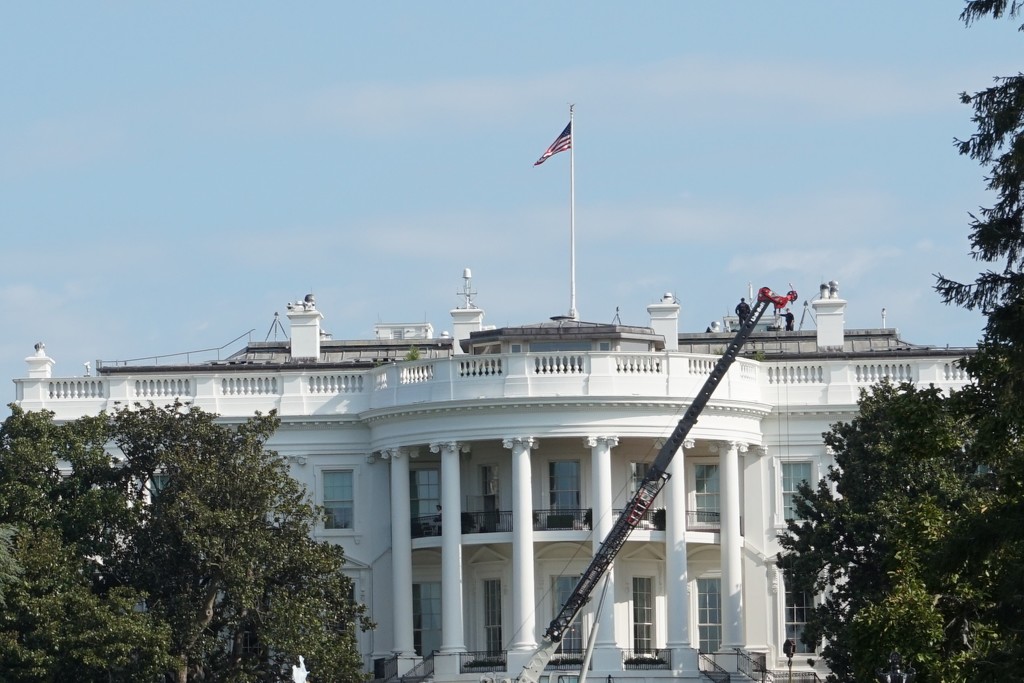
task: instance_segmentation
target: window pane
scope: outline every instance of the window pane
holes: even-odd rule
[[[702,578],[697,581],[699,651],[707,653],[715,652],[720,648],[722,635],[721,600],[721,583],[719,578]]]
[[[441,586],[439,582],[413,583],[413,606],[414,648],[417,654],[421,656],[428,655],[439,648],[441,640]]]
[[[633,649],[637,652],[650,652],[654,650],[653,635],[653,577],[634,577],[632,581],[633,605]]]
[[[801,482],[811,482],[811,463],[805,462],[801,463],[782,463],[782,482],[783,514],[785,520],[797,519],[793,501],[793,496],[797,493],[797,488]]]
[[[501,581],[497,579],[484,581],[483,589],[484,603],[484,627],[486,651],[490,655],[500,654],[502,650],[502,636],[501,623],[502,619],[501,606]]]
[[[552,618],[568,600],[581,576],[560,576],[554,577],[554,611]],[[558,652],[573,653],[583,652],[582,628],[578,617],[564,633]]]
[[[720,512],[719,493],[719,477],[718,466],[713,464],[696,464],[695,471],[696,510],[703,512]]]
[[[812,651],[802,641],[802,636],[811,611],[813,607],[813,595],[807,591],[786,591],[785,596],[785,627],[787,639],[793,639],[796,644],[796,653],[807,653]]]
[[[652,463],[642,462],[633,462],[631,465],[631,492],[635,493],[639,488],[640,483],[643,481],[650,469]]]
[[[323,476],[323,503],[326,513],[325,528],[332,529],[349,529],[353,527],[353,473],[349,471],[324,471]]]
[[[579,510],[581,505],[580,486],[580,466],[578,461],[554,461],[549,464],[550,508],[554,510]]]
[[[410,471],[410,483],[411,515],[413,519],[429,515],[433,516],[437,514],[437,508],[440,503],[440,471],[436,469],[417,469]]]

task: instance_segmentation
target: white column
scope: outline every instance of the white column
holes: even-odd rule
[[[592,498],[593,550],[596,554],[612,526],[613,501],[612,486],[611,449],[618,445],[618,438],[613,436],[587,437],[583,443],[592,450]],[[614,562],[609,568],[603,580],[592,596],[593,609],[597,615],[597,632],[595,640],[594,668],[604,670],[613,665],[617,667],[621,664],[616,646],[614,613],[615,597]]]
[[[510,650],[528,652],[537,647],[533,537],[533,519],[531,477],[531,450],[539,445],[533,437],[503,439],[503,446],[512,450],[512,512],[513,516],[512,549],[512,624],[514,632],[509,646]]]
[[[442,640],[440,649],[442,653],[465,651],[463,615],[461,531],[461,483],[459,454],[465,447],[457,442],[430,443],[430,451],[441,455],[441,498],[442,510],[441,533],[442,577]]]
[[[410,450],[402,448],[382,450],[381,457],[390,461],[391,494],[393,610],[394,633],[392,651],[401,657],[411,657],[415,655],[413,636],[413,612],[410,488],[409,461]]]
[[[721,581],[723,630],[721,649],[726,650],[744,646],[742,585],[742,554],[743,540],[741,532],[740,469],[739,454],[747,451],[747,444],[739,442],[727,442],[720,445],[720,474],[722,490],[721,527],[720,540],[722,577]]]
[[[688,438],[667,469],[670,476],[663,493],[666,516],[666,627],[666,646],[672,650],[673,670],[677,672],[692,671],[697,664],[690,633],[690,609],[686,537],[687,510],[688,496],[685,476],[686,466],[683,449],[692,449],[696,443]]]

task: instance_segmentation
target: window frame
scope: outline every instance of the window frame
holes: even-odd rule
[[[319,473],[320,484],[319,488],[320,502],[326,513],[321,523],[322,528],[329,532],[354,532],[356,525],[356,496],[357,486],[355,469],[350,467],[324,467]],[[349,479],[350,498],[328,498],[328,476],[337,474],[347,474]],[[338,508],[343,509],[346,501],[349,507],[349,526],[335,526],[328,523],[328,519],[335,520],[334,509]]]
[[[796,517],[792,502],[798,482],[792,482],[792,489],[787,489],[787,469],[796,466],[807,466],[808,478],[799,480],[813,484],[816,479],[815,464],[811,459],[787,459],[779,462],[779,477],[778,481],[779,501],[778,517],[780,521],[780,526],[785,526],[791,519],[799,522],[801,518]],[[789,511],[793,511],[793,517],[787,516]]]

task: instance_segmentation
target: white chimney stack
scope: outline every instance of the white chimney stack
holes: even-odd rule
[[[660,302],[648,305],[647,310],[650,316],[651,326],[656,334],[663,336],[665,340],[665,351],[678,351],[678,323],[680,306],[671,292],[666,292]]]
[[[839,297],[837,281],[833,280],[820,286],[820,298],[810,303],[815,312],[817,331],[817,347],[819,351],[841,351],[844,347],[845,310],[847,302]]]
[[[296,360],[315,360],[319,358],[321,337],[320,322],[324,317],[316,308],[314,294],[307,294],[303,301],[287,304],[288,314],[291,331],[291,359]]]
[[[28,378],[50,378],[55,361],[47,356],[45,350],[45,344],[39,342],[34,345],[35,352],[34,355],[25,358],[28,368]]]

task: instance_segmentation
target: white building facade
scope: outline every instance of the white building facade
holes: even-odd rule
[[[94,377],[59,377],[44,347],[28,358],[26,378],[16,379],[18,404],[26,410],[48,409],[63,421],[138,401],[164,404],[180,398],[232,422],[275,409],[283,422],[269,446],[288,459],[292,474],[327,511],[316,537],[344,546],[349,574],[378,628],[358,637],[368,672],[381,679],[468,681],[515,679],[650,464],[733,336],[729,333],[679,334],[679,307],[669,295],[649,307],[649,328],[558,320],[515,328],[485,329],[483,312],[471,303],[451,311],[453,333],[433,339],[430,325],[384,325],[373,341],[328,340],[319,326],[323,317],[312,297],[289,306],[290,341],[254,343],[224,361],[176,365],[100,365]],[[721,670],[763,679],[762,671],[786,671],[783,642],[798,635],[814,597],[788,590],[775,561],[797,483],[821,479],[832,460],[821,438],[832,423],[853,418],[860,391],[885,378],[954,390],[969,381],[956,362],[966,352],[905,344],[893,330],[845,331],[838,288],[824,286],[811,305],[818,324],[813,331],[758,330],[727,374],[669,468],[671,479],[613,563],[604,592],[594,595],[563,642],[548,674],[550,683],[578,677],[585,648],[593,645],[587,677],[604,681],[651,681],[667,678],[722,679]],[[802,645],[791,664],[806,679],[826,673]]]

